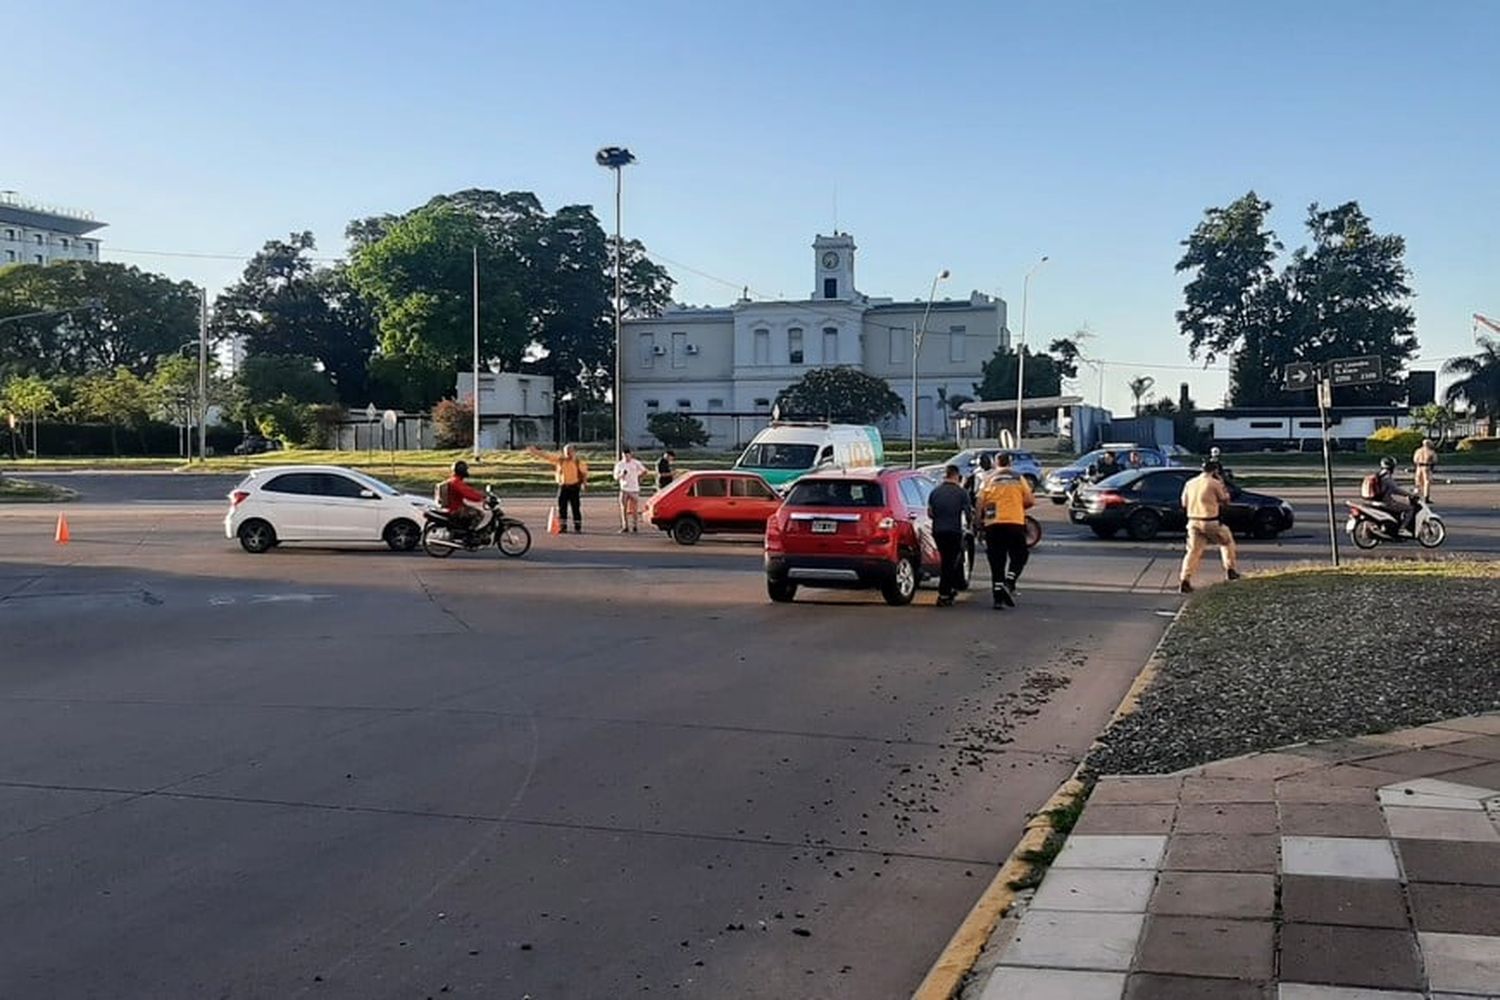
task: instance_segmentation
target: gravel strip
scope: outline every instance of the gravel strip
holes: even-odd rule
[[[1163,643],[1161,670],[1135,712],[1111,726],[1088,761],[1091,774],[1163,773],[1293,743],[1379,732],[1500,708],[1500,575],[1493,564],[1441,575],[1429,571],[1360,573],[1301,572],[1254,578],[1212,589],[1196,598]]]

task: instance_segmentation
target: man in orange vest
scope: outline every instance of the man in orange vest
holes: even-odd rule
[[[1035,504],[1034,497],[1027,481],[1013,472],[1011,454],[1001,450],[994,457],[995,470],[980,482],[977,505],[984,528],[987,557],[991,572],[993,606],[997,608],[1014,607],[1016,586],[1020,574],[1029,558],[1025,527],[1025,510]]]
[[[568,513],[570,509],[575,532],[582,533],[581,496],[586,487],[589,470],[587,462],[577,455],[574,445],[566,444],[560,453],[549,453],[529,445],[526,452],[553,465],[558,488],[557,503],[559,524],[562,532],[566,533]]]

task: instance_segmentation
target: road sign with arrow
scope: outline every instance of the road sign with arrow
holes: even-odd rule
[[[1318,379],[1317,365],[1312,363],[1290,363],[1285,366],[1284,373],[1284,389],[1291,391],[1313,389]]]

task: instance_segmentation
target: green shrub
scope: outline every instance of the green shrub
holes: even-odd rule
[[[671,411],[652,414],[648,419],[648,431],[662,443],[664,447],[673,449],[707,445],[711,439],[702,423],[691,415]]]
[[[264,436],[278,440],[288,446],[301,446],[307,441],[309,430],[309,407],[283,394],[273,401],[257,406],[257,427]]]
[[[474,412],[471,404],[466,401],[445,400],[440,401],[433,409],[432,414],[436,446],[440,449],[467,448],[473,446],[473,420]]]
[[[1367,451],[1372,454],[1409,457],[1421,444],[1424,435],[1419,431],[1412,429],[1402,429],[1394,427],[1384,427],[1377,430],[1367,438]]]
[[[1483,453],[1500,452],[1500,437],[1488,436],[1471,436],[1460,441],[1457,446],[1457,450],[1461,452],[1479,452]]]

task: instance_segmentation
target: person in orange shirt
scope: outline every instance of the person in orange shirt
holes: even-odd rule
[[[977,505],[984,528],[987,557],[991,573],[993,606],[997,608],[1014,607],[1017,581],[1029,558],[1025,527],[1025,510],[1035,504],[1034,497],[1027,481],[1012,470],[1010,453],[1001,450],[994,457],[995,470],[980,482]]]
[[[1192,579],[1205,550],[1211,544],[1218,545],[1227,580],[1240,578],[1236,567],[1237,553],[1232,531],[1220,520],[1222,506],[1230,502],[1230,491],[1221,479],[1222,467],[1220,462],[1210,459],[1204,462],[1201,473],[1185,484],[1181,500],[1188,517],[1187,550],[1181,566],[1179,592],[1185,594],[1193,593]]]
[[[568,513],[571,511],[575,533],[582,533],[581,496],[586,487],[589,471],[588,463],[577,455],[574,444],[566,444],[560,453],[549,453],[528,445],[527,453],[551,464],[554,468],[556,482],[558,486],[557,501],[558,518],[562,533],[566,533]]]

